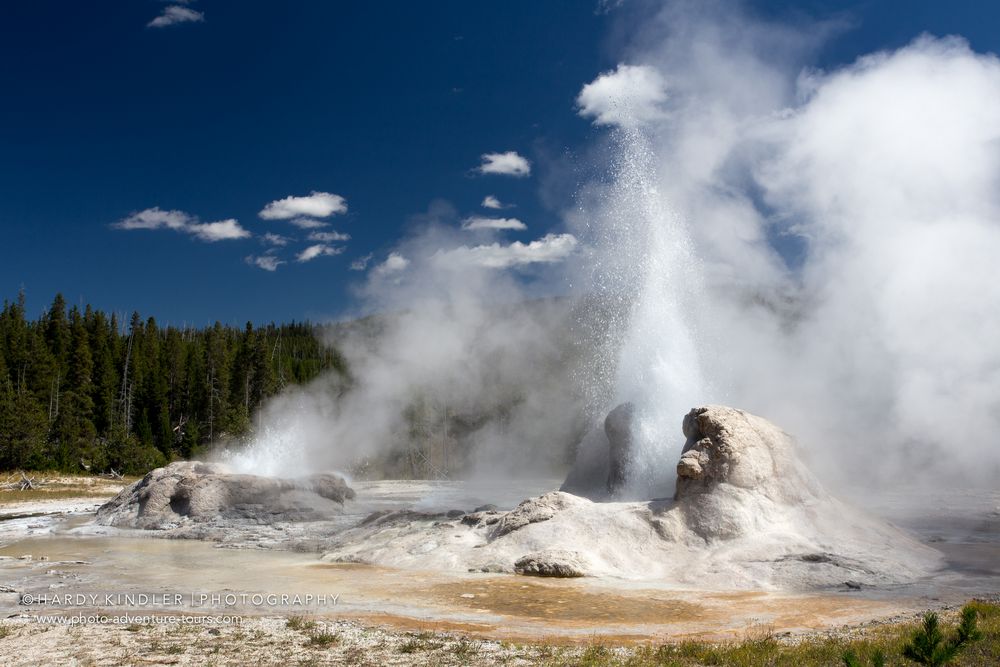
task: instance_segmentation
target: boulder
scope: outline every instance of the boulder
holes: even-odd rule
[[[354,492],[341,477],[331,474],[318,474],[299,479],[283,479],[231,473],[222,464],[198,462],[176,462],[150,472],[141,480],[126,488],[97,511],[97,522],[102,525],[146,529],[167,529],[191,522],[206,522],[220,520],[265,523],[318,520],[338,514],[346,500],[354,499]]]
[[[564,509],[580,503],[581,499],[563,492],[550,492],[538,497],[525,500],[512,510],[504,515],[497,523],[491,534],[491,538],[497,539],[531,524],[548,520]]]
[[[518,559],[515,563],[515,572],[520,575],[551,577],[571,578],[587,576],[588,567],[585,559],[579,552],[561,549],[547,549],[542,551],[528,554]]]
[[[603,429],[595,428],[588,432],[577,445],[572,466],[559,489],[560,491],[595,500],[604,500],[608,499],[607,481],[609,469],[609,442]]]
[[[613,496],[626,487],[627,478],[633,445],[632,429],[635,410],[633,403],[623,403],[615,408],[607,415],[604,425],[605,433],[609,443],[609,463],[606,484],[608,493]]]
[[[789,505],[826,496],[819,484],[798,458],[794,439],[769,421],[741,410],[724,406],[711,405],[693,409],[683,419],[683,430],[686,440],[677,468],[675,499],[680,500],[712,492],[721,484],[727,484],[742,490],[759,492],[763,497]]]
[[[606,417],[602,429],[596,428],[590,431],[578,445],[573,465],[559,490],[593,500],[607,500],[618,497],[629,486],[629,475],[634,455],[633,425],[635,416],[635,406],[631,403],[623,403],[614,408]]]

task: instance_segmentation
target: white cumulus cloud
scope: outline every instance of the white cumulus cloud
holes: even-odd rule
[[[241,226],[236,219],[229,219],[213,222],[203,223],[195,216],[179,210],[163,210],[158,207],[153,207],[132,214],[118,222],[112,224],[112,228],[126,230],[146,230],[167,229],[187,233],[202,241],[211,242],[248,238],[252,236],[251,232]]]
[[[195,220],[194,216],[180,210],[163,210],[158,207],[153,207],[132,214],[120,221],[111,225],[115,228],[124,230],[145,229],[157,229],[164,228],[181,230]]]
[[[511,205],[503,204],[495,195],[488,195],[481,201],[481,206],[484,208],[498,210],[507,208]]]
[[[307,262],[322,256],[332,256],[340,254],[346,249],[343,247],[334,247],[322,243],[309,246],[302,251],[296,256],[296,260],[301,263]]]
[[[226,219],[228,220],[206,223],[197,223],[189,225],[186,230],[197,238],[204,241],[211,242],[249,238],[252,234],[240,225],[236,219]]]
[[[666,82],[658,70],[650,66],[621,64],[613,71],[604,73],[583,87],[576,100],[579,114],[593,119],[594,124],[633,127],[663,117],[664,113],[662,105],[667,99]]]
[[[473,265],[486,268],[501,269],[537,263],[554,263],[562,261],[571,255],[579,243],[572,234],[550,234],[529,243],[516,242],[506,245],[496,243],[471,247],[463,246],[436,252],[432,259],[435,263],[442,266],[457,267]]]
[[[462,229],[471,231],[488,229],[497,230],[524,230],[528,228],[523,222],[516,218],[494,218],[479,216],[471,216],[463,220]]]
[[[481,156],[483,162],[476,170],[482,174],[491,174],[508,175],[518,177],[525,177],[530,175],[531,167],[530,162],[514,150],[501,153],[486,153]]]
[[[177,5],[172,5],[165,8],[162,13],[147,24],[147,27],[154,28],[162,28],[183,23],[200,22],[204,21],[204,13],[189,8]]]
[[[348,209],[346,199],[342,196],[330,193],[313,191],[309,196],[290,196],[268,203],[258,214],[260,218],[268,220],[292,220],[300,218],[326,218],[336,214],[346,213]]]

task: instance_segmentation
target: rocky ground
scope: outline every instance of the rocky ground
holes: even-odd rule
[[[422,629],[404,630],[345,620],[333,621],[303,616],[244,618],[238,622],[212,623],[204,616],[182,623],[149,618],[134,622],[96,624],[42,623],[23,615],[0,621],[0,664],[14,666],[48,664],[92,666],[131,665],[348,665],[355,667],[390,665],[558,666],[593,665],[644,667],[658,665],[786,665],[798,667],[841,664],[843,652],[849,649],[862,656],[882,650],[892,664],[900,664],[899,651],[920,619],[915,613],[859,626],[837,627],[805,635],[783,635],[764,624],[748,625],[739,639],[713,643],[679,639],[674,643],[594,641],[567,643],[558,641],[508,642],[470,637],[458,632]],[[962,653],[955,665],[988,665],[1000,658],[1000,607],[992,600],[975,603],[984,637]],[[957,609],[938,609],[946,628],[956,620]]]
[[[859,512],[829,495],[795,457],[793,440],[768,422],[738,410],[715,406],[693,411],[685,421],[686,444],[676,468],[677,492],[673,498],[639,501],[615,498],[627,481],[627,409],[609,419],[608,443],[621,464],[579,475],[574,493],[553,490],[550,482],[529,486],[393,481],[348,484],[333,474],[286,480],[232,474],[216,465],[175,463],[136,482],[77,477],[50,481],[35,491],[0,494],[0,657],[0,664],[630,664],[729,664],[727,655],[740,664],[836,664],[844,647],[890,637],[895,651],[917,612],[954,605],[997,588],[999,495],[966,490],[912,521],[911,534],[872,514]],[[182,590],[337,593],[339,603],[332,609],[273,607],[121,607],[112,614],[93,605],[25,605],[22,595],[107,592],[160,593]],[[908,526],[914,495],[893,499],[881,512]]]
[[[31,475],[38,487],[32,490],[0,489],[0,545],[26,536],[45,533],[55,524],[77,517],[92,517],[99,507],[137,479],[113,479],[95,476],[57,475]],[[11,475],[12,479],[20,477]]]

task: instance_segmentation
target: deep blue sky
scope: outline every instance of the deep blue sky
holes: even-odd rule
[[[450,200],[460,215],[484,212],[478,204],[487,193],[518,205],[514,212],[530,229],[511,236],[527,241],[558,224],[557,203],[539,195],[548,164],[584,148],[598,131],[573,112],[574,99],[582,85],[618,63],[621,12],[600,13],[591,0],[524,0],[500,2],[286,2],[197,0],[186,6],[204,14],[204,20],[161,28],[145,27],[167,4],[150,0],[110,0],[99,3],[34,0],[2,3],[0,29],[0,298],[13,298],[23,286],[34,316],[61,290],[71,302],[87,301],[107,310],[138,311],[176,324],[328,318],[351,307],[350,285],[362,276],[348,268],[352,260],[374,252],[377,260],[434,199]],[[256,213],[269,201],[316,190],[345,196],[350,212],[331,218],[331,228],[352,235],[343,254],[284,264],[272,273],[246,264],[244,257],[264,251],[257,238],[206,243],[170,230],[115,230],[111,224],[150,206],[186,211],[206,222],[234,218],[253,234],[297,232],[287,222],[260,220]],[[764,3],[757,10],[774,15],[843,16],[854,26],[827,46],[818,65],[831,66],[878,48],[900,46],[921,32],[965,35],[979,51],[1000,51],[999,13],[972,2]],[[534,162],[531,178],[472,175],[481,153],[514,150]],[[279,249],[287,260],[307,243]]]

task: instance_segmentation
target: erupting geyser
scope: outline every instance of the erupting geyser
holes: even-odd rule
[[[658,461],[658,474],[676,473],[676,497],[628,502],[596,502],[562,491],[528,499],[509,512],[482,510],[458,517],[409,511],[374,515],[332,539],[325,556],[326,560],[370,563],[390,566],[563,576],[612,576],[710,588],[757,587],[809,588],[845,585],[883,585],[907,582],[928,574],[939,562],[939,554],[890,525],[846,505],[829,495],[798,459],[793,438],[766,420],[734,408],[710,406],[692,410],[683,421],[687,442],[680,460]],[[607,492],[606,484],[625,483],[606,459],[598,490]],[[629,406],[617,408],[609,422],[609,439],[617,439],[618,418],[630,414]]]

